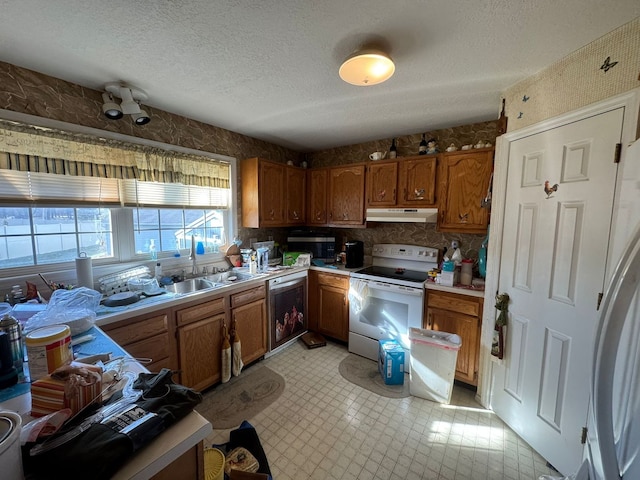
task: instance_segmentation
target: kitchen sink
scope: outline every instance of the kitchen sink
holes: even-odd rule
[[[168,292],[179,294],[191,293],[197,291],[216,288],[223,286],[223,284],[207,278],[195,278],[189,279],[169,285],[165,287]]]

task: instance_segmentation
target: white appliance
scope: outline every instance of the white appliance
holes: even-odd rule
[[[424,284],[427,279],[429,270],[437,267],[439,249],[413,245],[387,244],[375,244],[372,250],[372,266],[363,268],[352,273],[350,277],[349,310],[349,351],[377,361],[378,341],[382,339],[395,339],[402,345],[408,358],[410,346],[409,335],[409,328],[422,328],[423,303],[424,299]]]
[[[384,222],[407,223],[436,223],[437,219],[438,210],[434,208],[368,208],[366,211],[366,221],[371,222]]]

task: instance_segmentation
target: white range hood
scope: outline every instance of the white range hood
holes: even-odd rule
[[[390,208],[386,209],[380,208],[370,208],[366,210],[366,221],[372,222],[427,223],[436,223],[438,210],[435,208]]]

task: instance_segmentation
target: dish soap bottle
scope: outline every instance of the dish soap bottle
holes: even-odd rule
[[[149,250],[150,259],[152,260],[156,260],[157,258],[157,253],[154,239],[150,239]]]

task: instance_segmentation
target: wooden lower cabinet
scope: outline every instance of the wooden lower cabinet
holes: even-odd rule
[[[202,390],[221,380],[221,350],[223,330],[223,326],[226,320],[226,300],[222,297],[176,311],[177,338],[180,369],[180,383],[196,390]]]
[[[456,334],[461,337],[462,345],[458,353],[455,379],[477,387],[478,375],[481,323],[484,298],[446,292],[427,290],[427,296],[424,328]]]
[[[173,313],[169,310],[161,313],[157,312],[105,325],[100,327],[104,331],[117,343],[133,357],[138,358],[147,358],[152,361],[145,366],[150,372],[157,372],[164,368],[177,369],[177,360],[175,354],[175,346],[173,340],[173,327],[170,321]]]
[[[247,365],[263,356],[267,352],[268,344],[266,297],[266,289],[263,285],[231,296],[231,326],[235,327],[240,339],[242,355],[241,354],[243,364]]]
[[[204,464],[204,449],[203,442],[200,442],[171,463],[161,471],[152,477],[151,480],[173,480],[179,478],[198,480],[205,479]]]
[[[348,341],[349,314],[348,294],[349,288],[349,276],[309,270],[309,303],[311,315],[309,329],[341,341]]]

